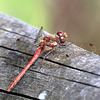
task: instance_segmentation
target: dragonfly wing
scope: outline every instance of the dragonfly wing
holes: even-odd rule
[[[34,51],[32,50],[34,46],[38,46],[38,43],[43,39],[44,35],[43,27],[41,27],[41,29],[36,32],[38,32],[36,37],[34,41],[34,39],[24,38],[26,37],[21,37],[16,39],[16,44],[19,50],[23,50],[27,52],[29,52],[29,50],[30,50]],[[27,48],[26,49],[26,47],[27,47]]]
[[[38,43],[42,40],[45,35],[44,34],[43,27],[42,25],[38,33],[34,42],[34,43]]]
[[[91,52],[96,52],[96,48],[95,45],[91,44],[93,43],[80,42],[74,42],[70,41],[72,42],[69,41],[69,42],[78,46]]]

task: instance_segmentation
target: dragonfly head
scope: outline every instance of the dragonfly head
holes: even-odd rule
[[[61,32],[57,32],[58,37],[60,41],[60,43],[64,43],[66,41],[67,37],[68,37],[66,32],[59,31]]]

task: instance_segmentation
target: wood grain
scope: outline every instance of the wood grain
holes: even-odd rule
[[[6,92],[9,86],[14,79],[22,70],[27,64],[30,60],[34,54],[37,47],[34,44],[35,41],[39,31],[40,30],[36,28],[23,22],[4,14],[0,13],[0,65],[0,100],[27,100],[31,99],[35,100],[39,95],[41,92],[46,91],[47,93],[46,100],[99,100],[100,96],[100,56],[85,50],[73,44],[72,44],[67,47],[62,47],[57,48],[62,52],[53,52],[49,55],[46,58],[44,62],[42,62],[43,58],[43,55],[34,63],[24,76],[10,93]],[[46,36],[50,33],[44,32]],[[69,58],[65,56],[68,54]],[[66,42],[66,44],[68,43],[70,42]],[[16,40],[19,39],[19,41]]]

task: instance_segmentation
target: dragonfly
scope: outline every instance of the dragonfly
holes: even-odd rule
[[[36,60],[36,58],[37,60],[39,56],[46,52],[49,52],[44,56],[46,56],[51,52],[54,50],[55,50],[55,48],[61,45],[62,46],[63,46],[63,42],[64,44],[67,39],[67,37],[68,37],[66,32],[60,31],[59,32],[58,31],[56,35],[50,35],[44,36],[42,40],[38,43],[38,47],[33,57],[23,70],[21,72],[14,80],[11,84],[8,89],[8,91],[9,93],[20,80],[26,72],[30,67]]]
[[[46,52],[48,53],[44,56],[44,60],[46,56],[56,49],[56,47],[63,46],[67,47],[68,46],[71,44],[64,45],[64,44],[66,41],[68,37],[67,33],[62,31],[60,31],[55,34],[57,35],[48,35],[43,37],[43,39],[40,39],[42,40],[38,43],[38,47],[33,57],[23,70],[21,72],[14,80],[11,84],[8,89],[8,91],[9,93],[20,80],[26,72],[30,67],[36,60],[37,59],[38,59],[40,55],[44,54]],[[95,46],[94,45],[90,43],[91,44],[85,43],[91,46],[92,48],[93,46],[95,50]],[[42,26],[38,34],[42,32],[40,31],[44,29],[43,28]],[[70,57],[68,56],[70,55],[66,54],[67,57]],[[37,42],[37,38],[38,38],[37,36],[36,40]],[[16,40],[19,41],[19,39]]]

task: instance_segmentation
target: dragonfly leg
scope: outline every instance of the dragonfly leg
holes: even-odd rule
[[[48,53],[44,55],[42,62],[42,66],[43,64],[45,59],[48,55],[54,51],[55,51],[56,48],[55,47],[51,50],[45,50],[49,52]]]
[[[67,47],[73,43],[70,42],[69,44],[65,45],[60,44],[60,46],[62,46]]]

